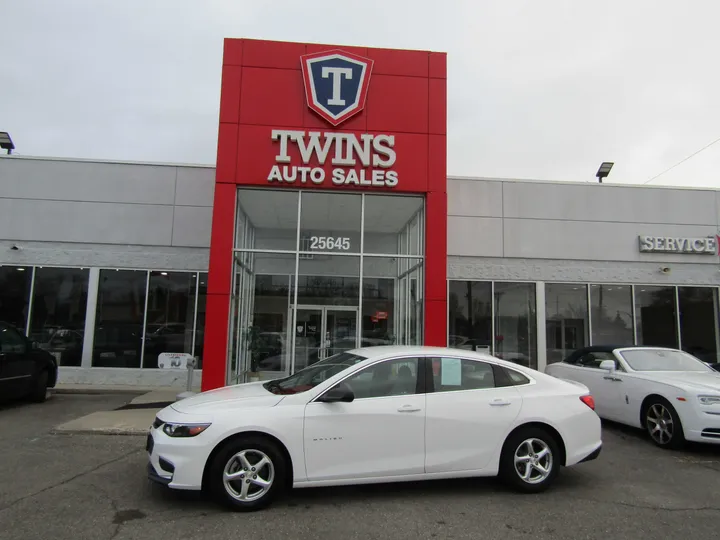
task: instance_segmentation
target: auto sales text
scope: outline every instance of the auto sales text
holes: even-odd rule
[[[387,187],[395,187],[398,183],[397,171],[390,170],[396,161],[396,153],[394,149],[395,139],[394,135],[380,135],[363,134],[358,137],[354,134],[333,132],[325,133],[288,130],[272,130],[272,139],[279,142],[279,152],[275,158],[276,164],[272,168],[268,176],[268,182],[311,183],[318,185],[324,183],[326,178],[326,171],[320,166],[312,167],[308,165],[313,157],[319,165],[324,165],[330,155],[330,163],[336,167],[331,170],[331,182],[336,185],[353,185]],[[290,165],[291,158],[287,151],[290,144],[296,144],[304,166]],[[354,167],[359,164],[365,168],[374,167],[371,169],[345,169],[349,167]]]

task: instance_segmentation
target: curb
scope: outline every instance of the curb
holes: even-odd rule
[[[98,388],[53,388],[49,391],[53,394],[65,394],[94,395],[118,394],[133,395],[139,396],[148,392],[146,390],[128,389],[106,388],[108,389]]]
[[[148,429],[142,430],[129,430],[107,429],[53,429],[49,432],[54,435],[101,435],[124,436],[135,436],[137,437],[146,436],[149,430],[149,426]]]

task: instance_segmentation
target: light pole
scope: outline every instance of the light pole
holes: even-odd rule
[[[599,183],[602,183],[602,179],[607,177],[613,167],[614,162],[602,162],[595,176],[598,178]]]
[[[15,147],[10,136],[8,132],[0,132],[0,148],[7,150],[7,154],[10,155]]]

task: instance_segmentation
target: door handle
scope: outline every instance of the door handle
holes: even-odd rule
[[[604,376],[604,379],[607,380],[614,382],[622,382],[622,379],[620,378],[615,377],[611,376]]]
[[[505,406],[510,405],[510,401],[503,399],[495,399],[490,402],[491,407],[492,406]]]
[[[415,407],[408,405],[396,409],[400,412],[417,412],[421,410],[419,407]]]

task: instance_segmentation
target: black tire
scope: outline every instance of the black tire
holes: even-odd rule
[[[29,399],[34,402],[39,403],[46,401],[47,395],[49,374],[48,374],[47,370],[43,370],[38,373],[32,384],[32,388],[29,395]]]
[[[561,463],[561,453],[555,437],[546,430],[539,427],[526,427],[517,431],[508,438],[503,446],[500,462],[499,475],[504,482],[517,491],[525,493],[538,493],[548,489],[557,476]],[[528,457],[527,461],[519,461],[517,467],[515,460],[516,454]],[[546,474],[537,469],[536,465],[547,470]],[[528,441],[532,446],[533,450],[531,453]],[[541,451],[547,449],[547,454]]]
[[[655,397],[648,400],[643,409],[642,420],[646,432],[655,445],[661,448],[670,449],[680,449],[685,445],[685,441],[683,429],[681,421],[674,407],[666,400],[660,397]]]
[[[256,511],[267,507],[280,495],[286,484],[287,465],[283,454],[275,443],[261,436],[243,436],[232,439],[226,443],[214,457],[208,471],[207,485],[211,494],[218,502],[235,511]],[[253,481],[259,477],[260,481],[271,479],[271,483],[265,492],[254,498],[263,489]],[[232,474],[246,474],[242,478],[226,483],[224,477],[226,469]],[[268,458],[269,463],[256,470],[252,467],[259,463],[262,457]],[[240,453],[244,453],[250,468],[241,467]],[[243,501],[243,487],[247,490]]]

